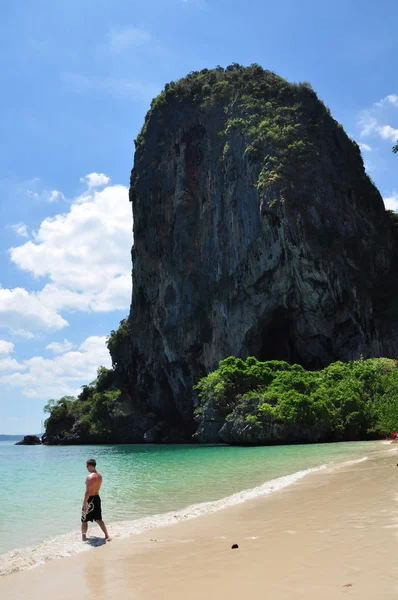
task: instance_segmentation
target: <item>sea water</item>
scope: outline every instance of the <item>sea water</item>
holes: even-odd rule
[[[349,460],[357,460],[383,449],[380,442],[370,442],[262,447],[233,447],[218,445],[120,445],[76,446],[16,446],[10,442],[0,442],[0,575],[35,566],[53,558],[70,555],[76,552],[90,549],[102,534],[96,524],[89,524],[90,544],[82,544],[79,533],[81,510],[85,488],[86,460],[91,457],[97,459],[97,468],[103,476],[101,495],[104,520],[112,537],[123,537],[156,526],[172,523],[182,518],[192,518],[256,496],[271,493],[290,484],[314,470]]]

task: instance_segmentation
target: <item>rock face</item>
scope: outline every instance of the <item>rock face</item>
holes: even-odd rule
[[[346,441],[336,437],[328,439],[321,427],[305,426],[299,423],[286,423],[270,418],[256,422],[247,421],[247,417],[256,413],[263,400],[258,397],[253,397],[234,409],[228,418],[222,418],[208,403],[205,407],[203,419],[194,436],[199,443],[217,443],[221,442],[231,445],[269,445],[295,443],[314,443],[328,441]],[[352,441],[358,439],[354,437]]]
[[[116,369],[125,383],[125,393],[130,397],[135,427],[134,435],[144,439],[145,432],[152,441],[189,439],[194,429],[192,387],[199,378],[217,367],[220,359],[233,355],[244,358],[251,354],[261,360],[278,359],[299,363],[308,368],[318,368],[337,360],[396,355],[395,321],[386,319],[386,310],[391,298],[383,292],[396,271],[395,241],[390,215],[386,212],[380,194],[365,173],[360,152],[309,86],[292,84],[257,66],[246,68],[235,66],[192,74],[185,79],[169,85],[153,103],[137,142],[130,192],[134,216],[133,289],[129,334],[120,339],[111,351]],[[153,414],[153,423],[141,422],[149,412]]]
[[[34,435],[26,435],[28,436],[24,436],[23,440],[19,441],[14,445],[41,445],[42,442],[41,442],[40,438]]]

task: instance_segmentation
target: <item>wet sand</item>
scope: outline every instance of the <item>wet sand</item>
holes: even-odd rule
[[[113,542],[72,557],[53,561],[32,570],[13,574],[0,579],[0,597],[9,600],[53,598],[59,600],[108,600],[120,597],[127,600],[194,599],[283,599],[333,600],[343,596],[368,600],[398,598],[398,561],[396,557],[398,526],[398,447],[380,446],[387,451],[381,456],[366,461],[312,474],[282,490],[215,513]],[[95,528],[89,528],[89,534],[97,535]],[[232,544],[238,544],[239,548],[231,549]]]

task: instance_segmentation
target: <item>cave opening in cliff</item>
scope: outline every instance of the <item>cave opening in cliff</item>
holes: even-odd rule
[[[259,349],[257,355],[258,359],[262,361],[275,360],[283,360],[291,363],[300,361],[294,346],[292,339],[291,324],[287,309],[283,308],[277,308],[267,320],[260,330],[260,340]]]

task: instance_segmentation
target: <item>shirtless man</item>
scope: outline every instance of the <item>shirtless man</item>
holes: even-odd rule
[[[88,522],[91,521],[91,522],[95,521],[100,527],[104,533],[106,541],[111,541],[106,526],[102,519],[101,502],[99,492],[102,482],[102,475],[96,471],[96,460],[91,458],[87,460],[86,464],[89,474],[86,479],[86,491],[84,496],[81,521],[82,539],[83,541],[87,541]]]

